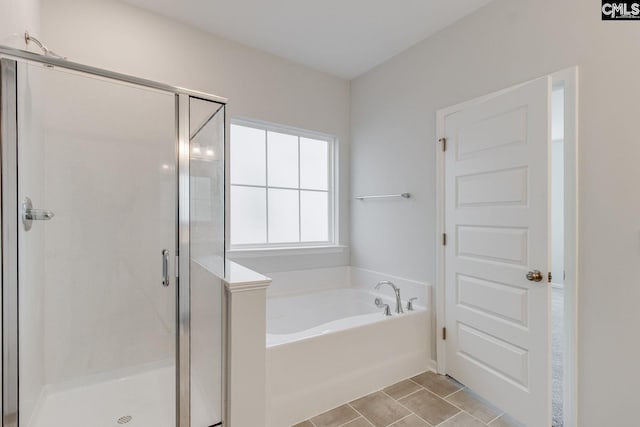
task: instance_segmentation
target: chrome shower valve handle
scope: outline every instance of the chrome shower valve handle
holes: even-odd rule
[[[32,201],[29,197],[25,197],[21,204],[22,218],[22,223],[24,227],[25,231],[29,231],[32,226],[32,222],[35,220],[42,221],[46,221],[51,219],[54,217],[54,213],[51,211],[39,209],[33,209]]]

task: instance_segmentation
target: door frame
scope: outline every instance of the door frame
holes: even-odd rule
[[[578,133],[578,65],[548,75],[552,80],[552,87],[563,86],[565,91],[564,102],[564,259],[565,278],[564,283],[564,332],[565,338],[563,368],[563,413],[565,427],[578,427],[578,419],[578,299]],[[436,367],[439,374],[446,374],[446,346],[441,332],[446,325],[445,270],[445,249],[442,243],[442,237],[445,231],[445,158],[440,143],[438,143],[436,165],[436,296],[435,300],[436,318],[435,334],[436,338]],[[463,109],[486,101],[528,82],[525,82],[502,90],[436,111],[436,128],[437,142],[444,138],[445,120],[447,116]]]

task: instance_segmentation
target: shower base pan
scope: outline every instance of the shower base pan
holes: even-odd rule
[[[52,387],[45,391],[37,405],[34,415],[27,427],[143,427],[176,427],[175,408],[175,369],[172,365],[151,370],[144,370],[121,377],[101,378],[102,381],[90,381],[57,387]],[[195,393],[192,397],[192,415],[193,425],[210,425],[201,423],[213,419],[211,415],[195,408],[204,408],[204,402],[201,395]]]

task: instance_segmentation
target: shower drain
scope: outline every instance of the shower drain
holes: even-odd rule
[[[127,415],[119,418],[118,417],[117,423],[120,424],[120,425],[129,423],[132,419],[133,417],[129,415]]]

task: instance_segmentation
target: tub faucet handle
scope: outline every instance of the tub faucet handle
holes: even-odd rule
[[[392,316],[389,304],[383,304],[384,310],[384,315],[387,316]]]
[[[381,298],[375,298],[374,302],[376,306],[376,307],[380,308],[384,307],[384,312],[385,316],[391,316],[391,312],[389,304],[387,304],[383,303]]]
[[[413,302],[414,300],[418,300],[418,297],[413,297],[409,299],[407,303],[407,311],[414,311],[414,307]]]

